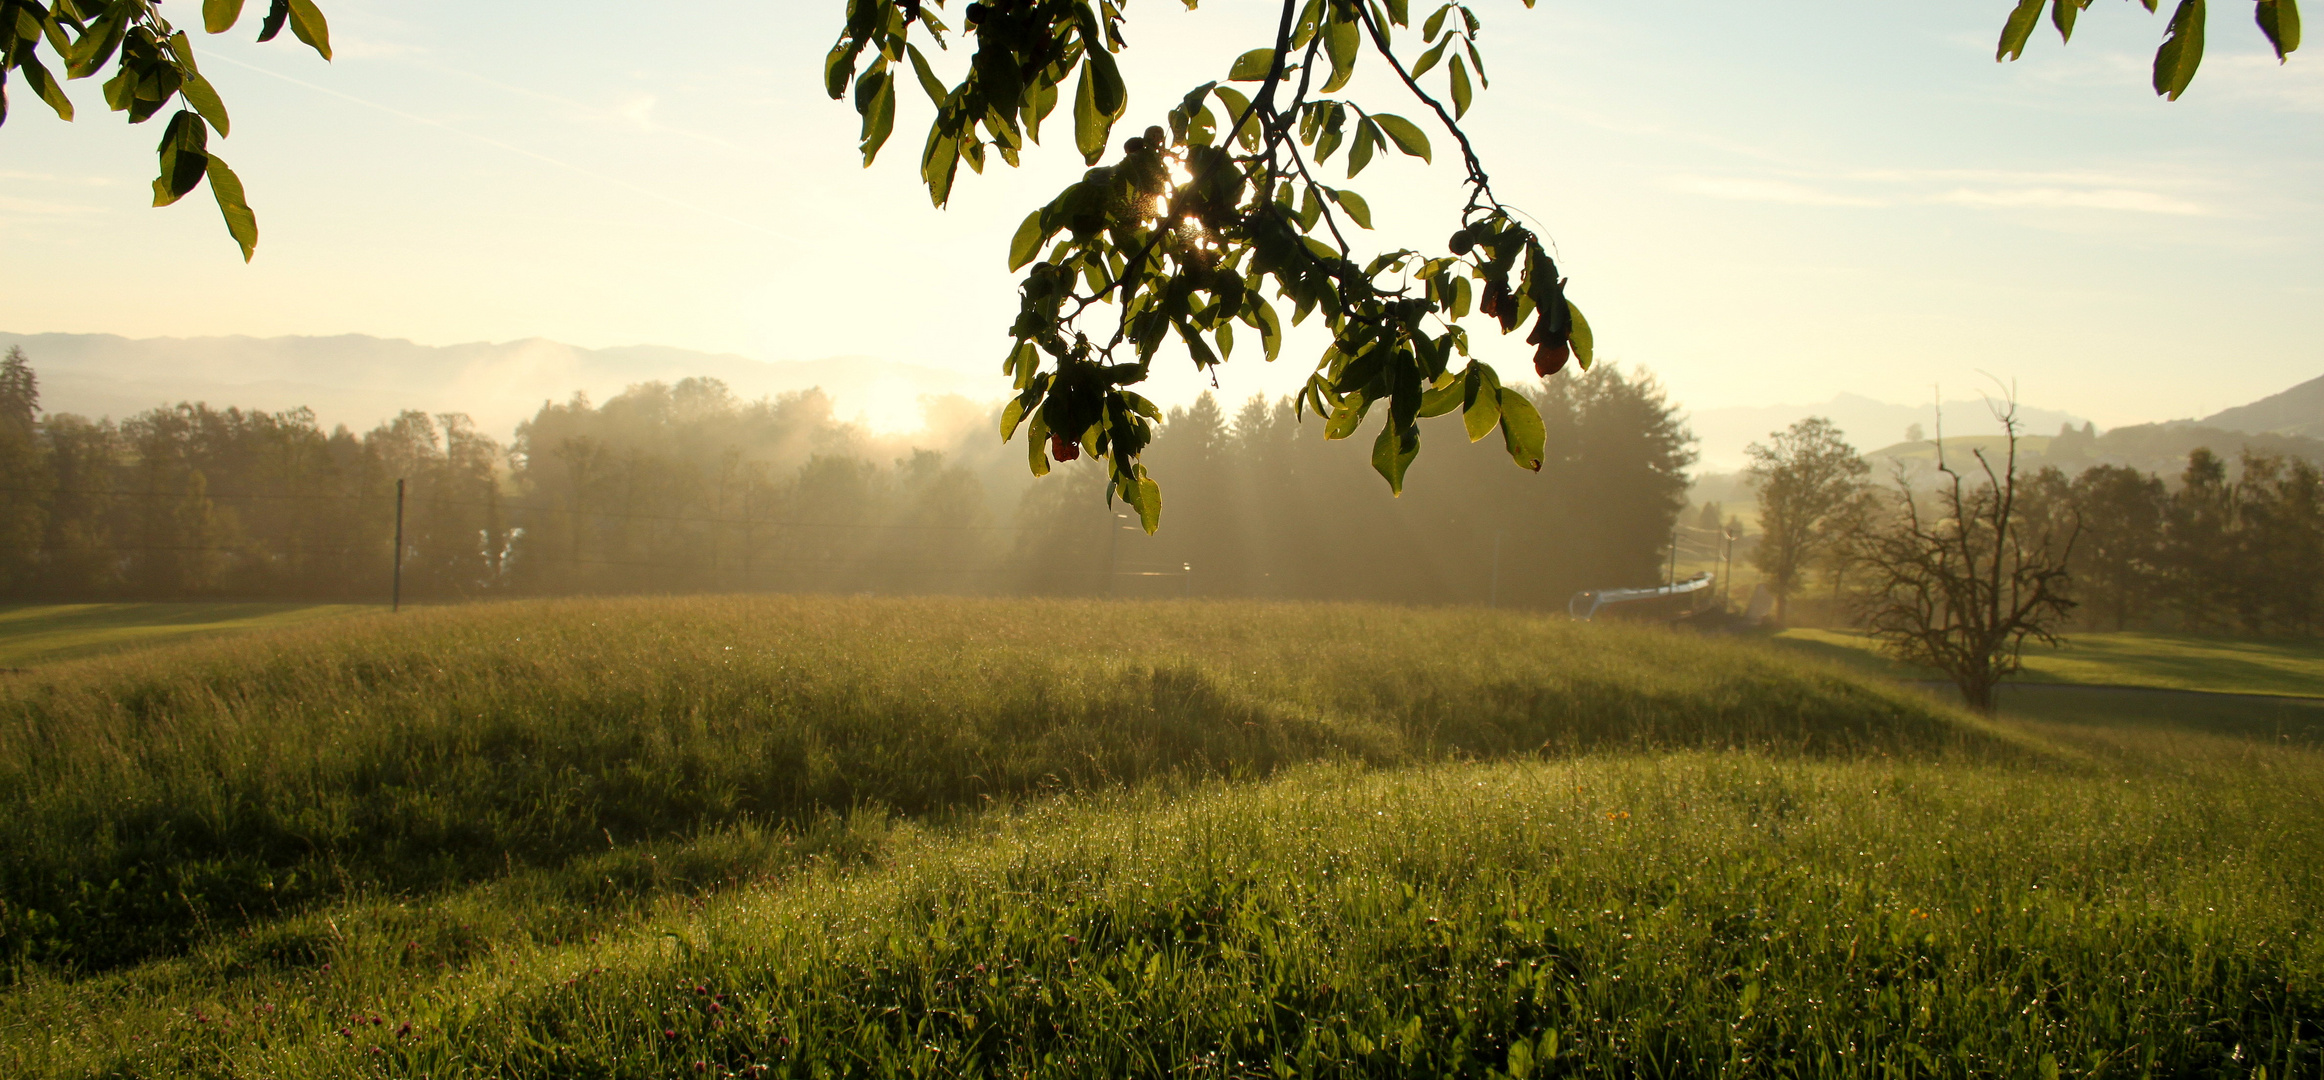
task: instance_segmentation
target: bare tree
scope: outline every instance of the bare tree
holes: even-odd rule
[[[1829,419],[1810,416],[1771,436],[1771,444],[1752,443],[1747,449],[1751,463],[1747,471],[1757,495],[1762,538],[1752,557],[1776,598],[1775,619],[1779,624],[1788,620],[1788,603],[1809,568],[1830,555],[1838,546],[1862,503],[1870,467]]]
[[[2020,428],[2013,396],[1993,406],[2006,434],[2005,456],[1998,468],[1983,449],[1971,451],[1983,480],[1973,484],[1945,458],[1941,425],[1937,437],[1939,484],[1934,492],[1917,497],[1899,466],[1894,514],[1864,534],[1861,553],[1873,576],[1859,602],[1869,631],[1898,660],[1937,669],[1951,677],[1971,706],[1991,714],[1999,680],[2021,669],[2023,643],[2029,637],[2056,645],[2055,629],[2075,604],[2064,595],[2067,562],[2080,530],[2079,522],[2029,521],[2022,505],[2017,457]]]

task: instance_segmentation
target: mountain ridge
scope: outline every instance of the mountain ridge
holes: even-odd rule
[[[121,417],[187,400],[273,412],[310,407],[322,425],[368,428],[404,410],[465,413],[485,432],[505,439],[545,403],[569,401],[577,392],[600,401],[638,383],[716,377],[745,400],[820,387],[833,400],[835,415],[887,431],[912,427],[920,421],[920,398],[931,395],[999,396],[986,381],[945,369],[860,356],[775,361],[647,344],[587,349],[543,338],[433,345],[363,334],[130,338],[120,334],[0,333],[0,348],[23,346],[40,378],[44,412]]]

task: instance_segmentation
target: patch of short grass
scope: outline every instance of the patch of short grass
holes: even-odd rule
[[[2324,697],[2324,640],[2246,640],[2189,635],[2138,632],[2070,633],[2059,648],[2030,643],[2024,653],[2025,670],[2013,682],[2129,686],[2216,693]],[[1792,628],[1776,636],[1778,646],[1890,678],[1935,679],[1939,673],[1898,664],[1879,655],[1876,643],[1860,632]]]
[[[142,647],[297,625],[313,621],[383,611],[377,606],[359,605],[199,602],[0,606],[0,667],[24,667]]]

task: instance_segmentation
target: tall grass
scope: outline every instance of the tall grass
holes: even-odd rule
[[[967,815],[940,827],[858,820],[855,857],[795,864],[761,884],[666,903],[568,942],[514,932],[525,920],[557,918],[513,878],[424,904],[345,905],[163,963],[80,982],[33,981],[0,1002],[0,1072],[31,1077],[1273,1076],[2309,1076],[2324,1068],[2324,953],[2316,932],[2324,882],[2324,755],[2214,739],[2169,744],[2179,769],[2028,769],[1910,759],[1833,760],[1685,751],[1367,771],[1345,765],[1299,767],[1267,783],[1108,790]]]
[[[1472,611],[1242,604],[1112,605],[1082,603],[741,598],[524,603],[354,618],[281,633],[50,667],[0,687],[0,962],[86,972],[172,953],[206,937],[356,894],[423,894],[733,825],[795,830],[863,806],[919,816],[1032,794],[1168,778],[1248,777],[1319,759],[1378,765],[1595,749],[1710,748],[1839,755],[2006,749],[2003,735],[1919,698],[1816,665],[1662,634]]]

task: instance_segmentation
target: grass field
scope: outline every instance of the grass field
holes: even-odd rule
[[[307,622],[381,610],[377,606],[258,603],[113,603],[69,605],[0,606],[0,668],[25,666],[213,636],[300,625]]]
[[[2110,722],[2107,708],[2035,706],[2042,719],[1989,723],[1840,666],[1750,645],[1493,613],[1320,606],[724,599],[513,604],[344,621],[44,667],[0,687],[0,1075],[34,1077],[2023,1075],[2304,1076],[2324,1071],[2324,757],[2313,740],[2251,723]]]
[[[2015,682],[2127,686],[2215,693],[2324,697],[2324,641],[2246,641],[2188,635],[2135,632],[2070,634],[2058,648],[2029,644],[2024,654],[2025,669]],[[1847,631],[1796,629],[1783,631],[1776,639],[1780,646],[1892,678],[1925,679],[1938,677],[1933,672],[1905,667],[1878,655],[1875,644],[1863,634]]]

